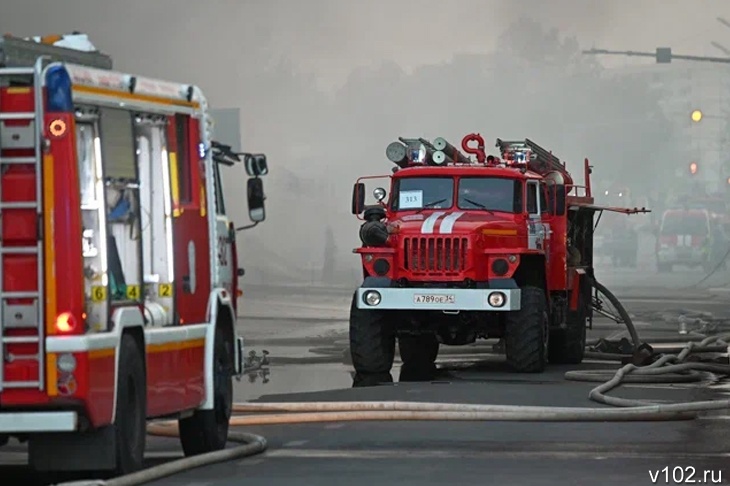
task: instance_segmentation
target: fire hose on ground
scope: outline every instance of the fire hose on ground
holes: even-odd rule
[[[687,361],[691,355],[706,352],[728,351],[730,333],[689,341],[678,354],[662,354],[649,364],[639,366],[633,363],[626,364],[617,370],[568,371],[565,375],[566,380],[603,383],[590,391],[589,399],[600,404],[619,408],[569,407],[463,404],[391,401],[343,402],[243,403],[234,404],[230,425],[234,427],[354,421],[508,421],[531,422],[623,422],[693,420],[699,413],[730,409],[730,399],[675,403],[660,403],[607,396],[607,393],[625,383],[639,383],[643,384],[699,382],[706,378],[706,374],[730,375],[730,365]],[[241,433],[231,431],[229,439],[244,445],[177,460],[107,481],[77,482],[73,485],[136,486],[199,467],[250,456],[264,452],[267,448],[266,438],[258,435]],[[147,429],[150,436],[177,437],[177,423],[173,421],[151,423]],[[632,337],[637,336],[630,319],[625,322]],[[641,345],[635,340],[633,348],[640,352]],[[616,354],[619,359],[626,359],[626,355]],[[596,353],[606,358],[607,353]]]

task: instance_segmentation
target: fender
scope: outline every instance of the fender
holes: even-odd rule
[[[212,410],[214,406],[213,373],[215,333],[221,305],[231,311],[232,322],[221,325],[228,325],[234,340],[234,363],[237,371],[241,368],[238,364],[242,358],[243,354],[242,339],[237,337],[235,330],[235,324],[236,314],[233,307],[230,294],[222,288],[216,288],[211,293],[208,304],[207,318],[208,322],[206,330],[205,345],[205,398],[199,409],[204,410]],[[240,345],[236,342],[240,340]]]
[[[114,423],[115,419],[118,380],[119,358],[122,332],[126,329],[144,328],[144,319],[139,307],[123,307],[115,310],[112,316],[113,327],[110,332],[73,336],[47,337],[46,342],[46,351],[50,353],[79,352],[84,352],[113,349],[115,355],[114,384],[113,399],[111,403],[110,423]],[[147,341],[147,337],[143,332],[143,340]],[[142,342],[145,347],[146,342]]]

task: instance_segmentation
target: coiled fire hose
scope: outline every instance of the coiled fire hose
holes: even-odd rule
[[[566,379],[576,381],[605,382],[590,391],[589,398],[598,403],[622,408],[565,407],[463,404],[387,401],[353,402],[238,403],[233,406],[236,414],[230,420],[231,426],[243,426],[354,421],[495,421],[562,422],[616,422],[690,420],[696,418],[698,412],[718,411],[730,408],[730,399],[667,404],[605,396],[623,383],[672,383],[703,380],[703,373],[730,375],[730,366],[711,363],[685,362],[692,353],[702,352],[714,345],[728,346],[729,333],[689,342],[678,355],[664,355],[647,366],[626,365],[617,370],[571,371],[565,374]],[[232,432],[229,439],[244,445],[196,456],[180,459],[131,474],[106,481],[77,482],[73,485],[136,486],[191,469],[265,452],[267,446],[266,439],[257,435]],[[152,423],[147,429],[151,436],[177,437],[177,423],[173,421]]]

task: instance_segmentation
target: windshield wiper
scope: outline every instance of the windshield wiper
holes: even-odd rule
[[[423,205],[423,207],[418,210],[415,214],[419,214],[420,213],[424,210],[436,205],[440,204],[448,200],[446,198],[431,202],[427,204]]]
[[[463,200],[479,208],[489,212],[492,215],[496,214],[493,211],[482,204],[467,198],[463,198]]]

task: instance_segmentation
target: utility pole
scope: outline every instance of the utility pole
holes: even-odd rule
[[[672,62],[672,60],[680,60],[726,64],[730,64],[730,57],[725,58],[721,57],[686,55],[673,54],[671,47],[657,47],[654,53],[650,52],[630,51],[619,51],[593,48],[589,50],[584,50],[582,54],[593,55],[618,55],[642,57],[651,57],[655,58],[657,64],[667,64]],[[730,160],[725,162],[720,161],[719,174],[724,180],[726,188],[730,188]],[[702,111],[698,110],[694,110],[691,115],[692,122],[698,123],[704,117]],[[713,41],[711,44],[717,49],[730,56],[730,50],[722,45]],[[717,17],[717,21],[730,29],[730,21],[721,17]],[[720,116],[715,116],[715,118],[725,118]]]

